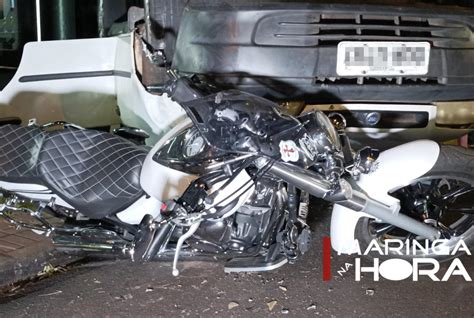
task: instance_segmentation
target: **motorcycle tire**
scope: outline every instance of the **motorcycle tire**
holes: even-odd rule
[[[409,185],[391,192],[395,197],[397,193],[404,192],[410,194],[409,190],[412,189],[413,198],[417,198],[416,189],[423,189],[429,183],[431,184],[437,180],[444,180],[437,183],[443,187],[448,187],[448,192],[454,186],[453,184],[465,185],[468,197],[460,200],[467,201],[468,207],[465,211],[471,213],[465,214],[461,213],[464,220],[460,219],[453,222],[454,228],[450,229],[453,230],[462,225],[465,230],[456,236],[451,236],[446,243],[452,249],[462,237],[469,250],[474,244],[474,216],[473,212],[474,206],[474,150],[467,149],[455,146],[441,145],[439,157],[437,161],[430,171],[421,177],[415,180]],[[381,248],[385,252],[383,241],[380,236],[375,235],[374,224],[379,224],[376,226],[382,226],[372,218],[366,217],[359,218],[354,234],[356,239],[358,240],[361,251],[364,252],[374,238],[377,240]],[[420,257],[418,253],[408,253],[401,255],[397,252],[389,250],[387,254],[381,256],[376,253],[371,253],[366,256],[369,258],[375,258],[387,259],[395,257],[409,260],[416,257]],[[460,256],[465,253],[461,250],[453,255],[440,255],[430,247],[427,254],[423,253],[422,257],[427,257],[436,259],[439,261],[446,261]],[[403,232],[403,230],[396,228],[392,226],[392,230],[383,234],[385,238],[399,238],[392,233],[394,232]],[[416,239],[413,234],[406,232],[411,240]],[[400,213],[410,214],[403,208],[401,199],[402,208]],[[427,198],[427,205],[432,204]],[[436,190],[442,194],[440,187]],[[426,199],[426,193],[421,193]],[[459,200],[458,196],[453,202]],[[406,243],[403,247],[405,252]],[[390,227],[386,223],[385,227]]]

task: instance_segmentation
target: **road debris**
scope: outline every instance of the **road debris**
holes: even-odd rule
[[[239,306],[239,303],[237,302],[231,301],[230,303],[229,301],[228,308],[230,310]]]
[[[59,290],[58,291],[46,294],[43,294],[39,295],[40,297],[49,296],[61,294],[62,292],[63,291]]]
[[[272,311],[276,305],[277,303],[277,301],[275,300],[273,300],[267,303],[267,308],[268,306],[269,311]]]
[[[38,276],[49,276],[55,273],[61,272],[65,272],[67,270],[63,267],[61,266],[54,266],[50,264],[48,264],[44,266],[42,271],[38,273]]]
[[[367,290],[366,288],[366,295],[370,296],[374,296],[375,292],[375,289],[368,288]]]

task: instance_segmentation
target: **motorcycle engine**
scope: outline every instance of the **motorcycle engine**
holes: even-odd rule
[[[243,205],[231,216],[224,219],[203,221],[198,229],[192,237],[187,240],[193,250],[205,253],[222,253],[226,254],[243,253],[250,253],[258,251],[261,245],[268,244],[276,228],[280,213],[284,213],[282,184],[269,178],[263,178],[256,184],[254,192],[244,205]]]

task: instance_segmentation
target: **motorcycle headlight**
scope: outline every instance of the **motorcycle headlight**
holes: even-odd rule
[[[190,158],[195,156],[201,153],[203,150],[206,144],[205,140],[197,129],[193,127],[186,134],[183,143],[183,152],[184,158]]]

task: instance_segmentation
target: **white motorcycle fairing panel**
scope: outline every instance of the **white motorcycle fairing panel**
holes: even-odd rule
[[[389,192],[408,185],[414,180],[422,176],[432,169],[438,159],[440,148],[437,143],[429,140],[419,140],[398,146],[382,152],[376,162],[376,170],[368,174],[362,174],[360,179],[357,183],[370,197],[392,207],[399,204],[399,200],[389,195]],[[365,213],[359,212],[335,204],[332,212],[331,225],[331,243],[333,248],[339,253],[348,254],[355,252],[354,247],[354,232],[358,221],[360,217],[369,216]]]
[[[158,200],[153,197],[142,196],[141,198],[136,201],[130,206],[124,210],[120,212],[116,213],[116,215],[120,221],[130,224],[139,224],[143,218],[146,214],[150,214],[154,219],[158,219],[160,216],[161,201]]]

